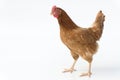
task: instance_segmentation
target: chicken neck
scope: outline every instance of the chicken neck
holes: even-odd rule
[[[58,17],[58,22],[60,26],[60,29],[63,29],[68,31],[69,30],[74,29],[78,27],[67,14],[65,11],[62,11],[61,15]]]

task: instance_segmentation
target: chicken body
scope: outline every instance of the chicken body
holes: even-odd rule
[[[77,60],[79,56],[80,56],[89,62],[93,61],[92,60],[92,55],[95,54],[96,50],[97,52],[98,45],[93,36],[91,35],[87,35],[91,33],[88,29],[76,28],[77,29],[73,29],[69,31],[69,30],[64,32],[64,31],[61,30],[60,34],[62,42],[68,47],[73,54],[72,55],[75,60]]]
[[[89,67],[88,72],[81,75],[82,76],[89,76],[90,78],[91,74],[91,64],[93,57],[93,56],[97,51],[98,47],[98,43],[97,42],[100,38],[102,34],[104,24],[103,26],[103,24],[105,19],[104,19],[105,17],[103,13],[101,12],[103,11],[99,11],[93,24],[92,27],[88,28],[83,28],[76,25],[67,14],[64,10],[58,7],[54,6],[53,5],[52,12],[50,12],[54,15],[53,16],[57,18],[60,28],[60,36],[63,43],[68,47],[71,52],[71,54],[74,60],[74,62],[70,69],[65,69],[64,73],[65,72],[72,72],[74,71],[74,67],[76,62],[79,57],[80,56],[89,63]]]

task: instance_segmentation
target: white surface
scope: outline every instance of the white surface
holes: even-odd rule
[[[93,1],[87,0],[76,0],[78,1],[70,0],[62,0],[64,1],[58,0],[42,0],[0,0],[0,80],[80,80],[80,79],[84,80],[88,79],[89,80],[116,80],[120,79],[120,75],[119,77],[120,71],[120,47],[119,49],[120,41],[120,20],[119,22],[120,16],[120,7],[119,0],[91,0]],[[87,62],[80,58],[76,65],[76,67],[77,71],[73,73],[72,74],[68,73],[63,74],[62,72],[64,68],[69,68],[73,61],[68,49],[61,43],[59,36],[59,27],[56,19],[52,18],[54,17],[50,15],[51,8],[54,4],[61,7],[66,10],[66,11],[74,21],[77,24],[83,27],[86,27],[90,25],[94,20],[96,15],[99,10],[102,10],[103,12],[106,16],[105,26],[103,35],[99,43],[100,45],[99,51],[97,53],[94,57],[94,62],[93,60],[92,68],[93,74],[91,78],[85,77],[79,77],[80,73],[87,71],[87,66],[88,66]]]

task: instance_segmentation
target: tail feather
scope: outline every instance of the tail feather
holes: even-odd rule
[[[99,11],[93,24],[91,28],[89,29],[92,31],[93,35],[97,41],[98,40],[101,38],[103,31],[104,26],[105,16],[102,12],[103,11]]]

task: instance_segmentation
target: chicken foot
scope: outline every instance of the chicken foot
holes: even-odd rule
[[[75,63],[76,65],[77,60],[75,60],[70,69],[65,69],[63,72],[63,73],[68,72],[72,73],[72,72],[77,70],[74,69]]]
[[[83,73],[80,75],[81,77],[86,76],[91,77],[91,73],[92,75],[91,70],[91,63],[89,63],[89,69],[87,73]]]

